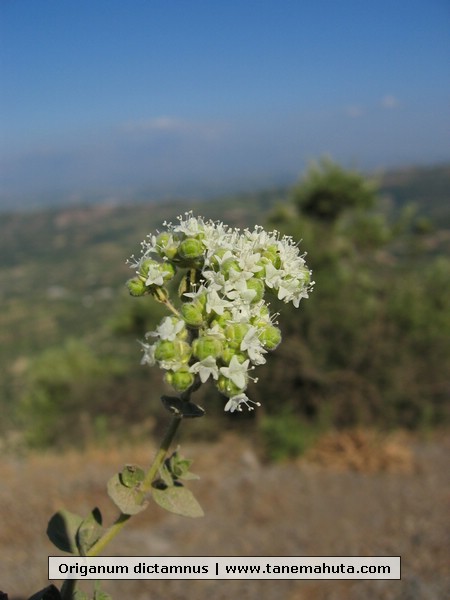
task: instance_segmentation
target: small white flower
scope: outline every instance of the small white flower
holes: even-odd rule
[[[241,412],[242,410],[242,404],[245,404],[249,410],[253,410],[253,407],[249,403],[255,404],[255,406],[260,406],[260,402],[255,402],[251,400],[243,393],[241,393],[229,399],[224,409],[226,411],[232,412],[236,411]]]
[[[276,269],[272,263],[268,262],[265,266],[266,277],[265,280],[267,286],[271,288],[278,289],[282,281],[284,275],[284,271]]]
[[[143,342],[140,342],[141,345],[144,352],[144,354],[141,360],[141,365],[142,365],[146,364],[150,366],[154,366],[156,364],[155,353],[155,349],[156,349],[155,345],[151,345]]]
[[[258,330],[252,325],[245,335],[241,343],[240,348],[243,351],[247,351],[249,357],[253,364],[257,365],[261,364],[265,364],[266,360],[263,355],[266,351],[263,347],[258,337]]]
[[[224,311],[230,304],[230,302],[226,300],[221,298],[215,290],[213,290],[207,293],[206,311],[209,313],[213,311],[219,315],[223,315]]]
[[[159,264],[151,264],[149,267],[146,281],[145,282],[147,286],[155,285],[160,286],[164,285],[164,280],[163,275],[167,272],[161,272],[160,267],[159,269]]]
[[[165,340],[174,341],[185,325],[183,319],[177,319],[173,317],[164,317],[155,332],[150,332],[149,335],[151,336],[160,337],[160,339]]]
[[[228,367],[221,367],[220,372],[226,377],[232,381],[237,387],[241,388],[245,388],[247,381],[247,374],[249,363],[249,358],[242,363],[240,363],[237,357],[233,356]]]
[[[201,382],[204,384],[211,375],[216,381],[218,379],[219,373],[215,358],[211,356],[209,356],[204,359],[198,362],[193,364],[189,369],[190,372],[195,374],[198,373],[200,377]]]

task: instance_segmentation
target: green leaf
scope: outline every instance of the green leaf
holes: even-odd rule
[[[126,465],[120,474],[120,479],[122,484],[127,487],[131,488],[135,487],[144,480],[145,474],[143,469],[135,465]]]
[[[108,482],[107,489],[108,494],[113,501],[123,514],[132,515],[139,513],[147,507],[148,502],[143,500],[141,492],[138,487],[131,488],[124,485],[122,482],[119,474],[115,474]]]
[[[171,473],[169,468],[165,465],[163,465],[159,470],[160,477],[165,486],[169,487],[174,485],[174,480]]]
[[[93,600],[112,600],[112,596],[111,596],[107,593],[101,590],[101,585],[102,585],[100,580],[96,580],[94,583],[94,593]]]
[[[52,516],[47,527],[47,534],[51,542],[59,549],[65,552],[76,554],[78,549],[76,540],[77,532],[83,520],[83,518],[64,509],[62,509]]]
[[[76,541],[79,552],[81,556],[85,556],[90,548],[94,545],[103,534],[102,521],[102,517],[99,508],[94,508],[90,515],[84,519],[77,530]]]
[[[166,461],[168,468],[174,479],[179,479],[188,480],[199,479],[199,476],[192,473],[188,471],[193,461],[190,459],[183,458],[179,453],[177,449]]]
[[[155,502],[167,511],[183,516],[194,518],[205,516],[203,510],[191,491],[180,484],[169,487],[153,487],[152,496]]]
[[[74,592],[73,596],[73,600],[90,600],[89,595],[85,592],[81,590],[78,589]]]
[[[61,600],[61,595],[57,588],[53,585],[51,585],[43,589],[31,596],[28,600]]]

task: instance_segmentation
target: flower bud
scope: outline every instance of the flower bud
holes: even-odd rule
[[[220,375],[217,382],[217,387],[221,393],[228,397],[232,397],[237,395],[243,392],[246,388],[239,388],[232,380],[228,378],[223,375]]]
[[[227,340],[229,346],[234,349],[239,349],[241,343],[247,332],[249,328],[249,325],[245,323],[233,323],[226,326],[225,333]]]
[[[161,361],[171,360],[175,358],[176,354],[175,343],[171,341],[167,340],[161,340],[156,343],[155,351],[154,355],[156,360]]]
[[[194,355],[200,360],[203,360],[210,356],[214,358],[218,358],[222,354],[223,346],[220,340],[215,337],[211,336],[203,336],[205,337],[200,337],[193,341],[192,347]]]
[[[137,297],[144,295],[147,291],[147,287],[143,281],[138,277],[130,279],[125,283],[129,291],[130,295]]]
[[[142,279],[144,282],[147,279],[150,269],[156,269],[158,272],[159,270],[160,263],[152,259],[145,259],[140,265],[139,271],[139,275]]]
[[[164,282],[166,282],[170,281],[174,277],[176,273],[176,269],[175,267],[172,263],[168,262],[163,262],[165,263],[160,264],[160,271],[163,277]]]
[[[161,256],[166,256],[170,261],[174,258],[177,253],[178,247],[178,242],[173,238],[172,234],[166,232],[162,232],[157,236],[156,241],[156,245],[158,252]]]
[[[257,279],[253,277],[246,282],[247,289],[256,291],[255,297],[251,300],[251,303],[255,303],[260,301],[264,297],[265,285],[261,279]]]
[[[194,301],[183,304],[181,308],[181,313],[187,325],[191,327],[199,327],[204,323],[203,309],[201,304]]]
[[[223,348],[221,357],[224,363],[228,365],[233,357],[233,356],[237,356],[236,357],[240,363],[243,363],[248,357],[244,354],[240,352],[236,349],[232,348],[228,345]]]
[[[231,270],[232,269],[237,272],[241,272],[241,268],[239,266],[238,262],[233,258],[227,258],[222,264],[220,268],[220,270],[224,275],[226,277],[228,276]]]
[[[275,268],[279,269],[281,266],[281,258],[278,252],[278,250],[276,246],[272,245],[263,251],[262,256],[267,259],[272,263]]]
[[[175,351],[175,359],[182,363],[188,363],[192,355],[192,349],[189,343],[181,339],[176,339],[174,343]],[[186,330],[183,330],[183,333],[187,333]]]
[[[269,350],[275,349],[280,343],[282,338],[280,329],[274,326],[270,326],[265,327],[259,332],[258,336],[260,340],[262,345]]]
[[[211,326],[217,325],[218,326],[222,329],[224,329],[228,326],[229,322],[232,318],[232,315],[230,311],[224,310],[223,314],[221,315],[216,315],[212,321],[211,322]]]
[[[189,237],[184,240],[180,244],[178,248],[178,253],[181,258],[185,260],[193,260],[202,256],[204,252],[204,247],[200,240],[193,238]]]
[[[166,382],[179,392],[183,392],[193,385],[194,381],[194,376],[187,368],[183,368],[176,371],[169,371],[165,374],[165,378]]]

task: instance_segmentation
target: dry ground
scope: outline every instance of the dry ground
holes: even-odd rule
[[[189,483],[206,512],[205,518],[192,520],[169,514],[155,506],[135,517],[108,550],[109,555],[158,555],[402,555],[402,580],[397,581],[113,581],[103,584],[115,599],[186,600],[220,600],[229,598],[273,600],[441,600],[450,597],[450,528],[448,518],[450,483],[448,464],[449,435],[440,435],[427,440],[397,436],[383,441],[369,432],[327,435],[303,460],[283,464],[263,464],[250,444],[235,437],[226,437],[214,445],[195,445],[182,448],[182,453],[195,459],[193,469],[202,479]],[[62,507],[84,515],[97,504],[108,521],[115,513],[104,491],[106,480],[129,461],[147,465],[150,452],[143,448],[121,448],[87,453],[3,458],[0,464],[0,590],[9,594],[9,600],[23,600],[47,585],[47,555],[57,553],[47,540],[44,532],[49,515]]]

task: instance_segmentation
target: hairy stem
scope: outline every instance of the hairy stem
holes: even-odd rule
[[[164,461],[171,444],[181,422],[181,418],[174,416],[163,439],[156,455],[141,484],[142,499],[148,493],[157,474]],[[122,529],[131,517],[131,515],[120,513],[116,520],[113,524],[93,546],[87,551],[87,556],[97,556],[117,535]]]

